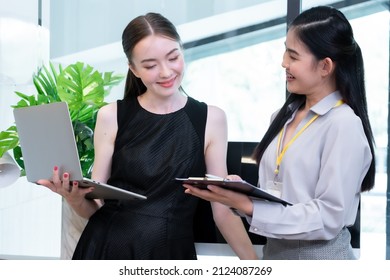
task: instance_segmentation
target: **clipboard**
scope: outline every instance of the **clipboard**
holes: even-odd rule
[[[206,175],[208,177],[199,177],[179,178],[175,178],[176,181],[179,181],[184,184],[189,184],[195,187],[203,189],[207,189],[207,185],[214,185],[230,190],[242,193],[247,195],[255,199],[266,200],[272,202],[280,203],[285,206],[291,206],[292,204],[286,201],[266,192],[255,186],[249,183],[244,180],[230,180],[219,178],[215,176],[209,177]]]

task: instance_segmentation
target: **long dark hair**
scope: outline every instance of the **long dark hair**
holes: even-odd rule
[[[179,43],[182,48],[182,43],[175,26],[167,19],[159,13],[147,13],[147,14],[136,17],[127,25],[122,34],[122,45],[129,64],[132,64],[132,53],[134,48],[137,43],[146,37],[152,35],[160,35],[172,39]],[[124,94],[124,98],[127,98],[131,96],[138,96],[142,94],[146,91],[146,88],[142,81],[134,75],[129,68],[127,75]]]
[[[334,8],[326,6],[318,6],[305,11],[296,17],[289,27],[294,29],[295,33],[301,42],[305,44],[314,56],[319,60],[329,57],[336,62],[335,72],[337,89],[339,90],[345,103],[349,105],[362,122],[365,134],[369,144],[372,156],[371,164],[367,173],[362,183],[361,191],[367,191],[373,188],[375,181],[375,164],[374,139],[367,111],[367,106],[364,75],[364,68],[362,55],[360,47],[354,39],[352,27],[344,15],[338,10]],[[290,93],[285,102],[262,139],[254,151],[254,159],[259,163],[266,149],[279,132],[295,110],[289,104],[302,104],[306,96]]]

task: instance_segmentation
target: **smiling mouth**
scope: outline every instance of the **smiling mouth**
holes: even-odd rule
[[[294,79],[294,76],[288,73],[286,73],[286,78],[287,80],[291,80]]]
[[[174,78],[173,78],[167,81],[162,82],[158,82],[159,85],[165,88],[168,88],[173,86],[175,82],[176,77]]]

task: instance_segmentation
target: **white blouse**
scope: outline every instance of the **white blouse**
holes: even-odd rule
[[[355,221],[359,201],[361,184],[369,168],[372,158],[368,142],[360,119],[347,104],[334,107],[341,96],[339,92],[334,92],[312,107],[306,118],[302,120],[295,132],[296,134],[316,113],[320,116],[304,130],[289,147],[282,160],[277,181],[281,183],[280,197],[294,205],[286,207],[278,203],[257,200],[253,200],[254,206],[253,217],[247,217],[251,232],[269,237],[283,239],[320,240],[328,240],[334,238],[343,227],[352,225]],[[265,151],[259,167],[259,186],[264,189],[267,183],[273,182],[275,177],[277,140],[277,136]],[[296,111],[284,127],[295,117]]]

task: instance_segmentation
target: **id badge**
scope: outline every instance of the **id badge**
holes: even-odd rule
[[[283,185],[282,182],[274,181],[267,181],[265,191],[274,196],[278,198],[281,198],[282,194],[282,189]]]

